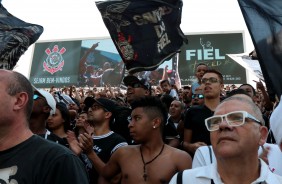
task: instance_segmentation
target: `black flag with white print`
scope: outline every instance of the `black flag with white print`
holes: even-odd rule
[[[11,14],[4,8],[2,4],[0,4],[0,68],[5,69],[12,70],[18,61],[20,57],[28,48],[31,45],[38,39],[43,32],[43,27],[39,25],[33,24],[28,23],[21,20]]]
[[[116,47],[124,62],[127,70],[131,73],[154,70],[165,61],[173,57],[179,50],[183,43],[184,42],[188,42],[180,28],[182,8],[183,5],[182,0],[129,0],[126,1],[114,0],[108,1],[98,1],[96,4],[102,16],[104,22]]]

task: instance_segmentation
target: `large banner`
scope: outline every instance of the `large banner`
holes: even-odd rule
[[[109,84],[115,86],[119,85],[122,79],[124,66],[118,53],[111,39],[107,38],[108,39],[82,40],[35,43],[35,46],[30,75],[30,82],[37,87],[60,87],[73,85],[78,86],[87,86],[94,87],[92,86],[100,87]]]
[[[282,68],[282,5],[281,0],[270,0],[266,1],[254,0],[251,1],[247,0],[238,0],[242,13],[251,36],[253,41],[258,58],[266,84],[269,96],[274,101],[275,94],[279,97],[282,93],[282,80],[281,76]]]
[[[92,87],[94,86],[99,87],[109,84],[112,86],[120,86],[124,75],[127,75],[128,71],[124,71],[125,68],[120,56],[113,42],[110,38],[102,38],[104,39],[82,40],[47,42],[39,42],[35,44],[30,75],[30,80],[32,84],[39,88],[56,87],[61,87],[73,85],[81,87],[87,86]],[[163,78],[168,79],[174,84],[179,87],[180,85],[177,69],[177,58],[175,58],[166,61],[153,71],[146,71],[135,73],[139,77],[146,78],[153,85],[159,85],[159,83]]]
[[[222,33],[218,34],[209,34],[189,35],[185,36],[189,39],[189,44],[182,46],[181,51],[179,55],[179,67],[178,69],[182,85],[190,85],[196,81],[195,75],[195,71],[196,67],[199,63],[205,63],[211,68],[215,69],[219,71],[223,74],[225,84],[239,84],[246,83],[246,70],[241,66],[230,58],[225,55],[228,54],[236,54],[244,52],[243,33]]]
[[[0,68],[5,69],[12,70],[17,63],[19,59],[22,55],[29,47],[31,45],[38,39],[43,32],[43,27],[39,25],[28,23],[14,16],[7,11],[1,3],[2,0],[0,0]]]
[[[123,1],[117,0],[112,0],[110,1],[98,1],[96,4],[102,16],[104,22],[119,52],[122,57],[128,71],[132,73],[143,71],[152,71],[156,69],[165,61],[170,59],[178,52],[184,41],[187,42],[180,28],[183,0],[127,0]]]

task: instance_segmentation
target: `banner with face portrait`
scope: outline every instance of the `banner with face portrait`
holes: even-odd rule
[[[123,75],[124,65],[115,47],[110,38],[102,38],[104,39],[81,40],[58,41],[42,42],[35,44],[30,75],[30,80],[33,85],[40,88],[51,87],[61,87],[74,85],[79,87],[83,87],[87,86],[92,87],[102,87],[106,85],[119,86],[122,80]]]

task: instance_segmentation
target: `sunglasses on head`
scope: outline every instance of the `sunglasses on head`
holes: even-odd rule
[[[204,95],[202,94],[193,94],[192,97],[192,99],[198,98],[199,99],[203,99],[204,97]]]

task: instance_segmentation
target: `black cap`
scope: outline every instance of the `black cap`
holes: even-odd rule
[[[114,114],[117,106],[118,106],[117,103],[112,100],[105,98],[97,98],[99,99],[94,99],[96,103],[97,103],[103,107],[106,111],[112,112],[112,114]]]
[[[93,97],[89,97],[89,96],[85,98],[84,102],[85,106],[89,108],[90,107],[94,104],[95,101]]]
[[[143,78],[139,79],[135,76],[131,75],[124,77],[123,81],[125,85],[125,86],[129,86],[135,83],[138,83],[142,85],[142,87],[143,85],[145,89],[151,90],[151,86],[147,80]]]

